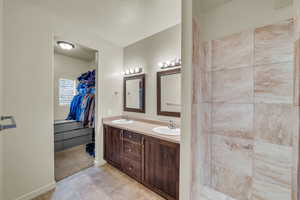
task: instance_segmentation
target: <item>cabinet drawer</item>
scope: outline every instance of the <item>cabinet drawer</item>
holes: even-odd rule
[[[142,146],[138,144],[129,142],[129,141],[124,140],[123,143],[123,156],[127,157],[128,158],[136,161],[140,161],[141,159],[142,150]]]
[[[71,121],[72,122],[64,121],[66,122],[59,123],[55,123],[54,128],[54,132],[56,133],[68,131],[74,130],[78,129],[83,128],[83,124],[81,122]]]
[[[77,137],[85,136],[88,135],[92,135],[93,133],[93,128],[83,128],[85,129],[80,129],[72,131],[65,132],[63,133],[64,137],[64,139],[71,139]]]
[[[123,156],[122,163],[122,168],[125,173],[138,181],[141,181],[141,162],[136,161],[128,159],[124,157]]]
[[[93,128],[85,128],[81,129],[73,130],[70,131],[62,132],[54,134],[54,138],[55,142],[56,142],[60,141],[74,138],[88,135],[92,135],[94,130]]]
[[[139,134],[128,131],[124,131],[123,136],[124,138],[137,143],[141,143],[142,141],[142,136]]]
[[[55,142],[54,144],[55,152],[58,152],[64,150],[63,142]]]
[[[92,135],[85,135],[87,136],[78,137],[66,140],[64,140],[63,145],[64,145],[64,149],[66,149],[81,145],[91,143],[92,141]]]
[[[55,142],[59,142],[64,140],[64,134],[54,134],[54,140]]]

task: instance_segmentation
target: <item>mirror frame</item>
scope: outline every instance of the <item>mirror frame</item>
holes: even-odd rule
[[[157,72],[157,115],[169,116],[174,117],[180,117],[181,115],[181,113],[180,112],[176,112],[162,111],[161,108],[161,77],[169,75],[177,74],[181,73],[181,68],[178,68],[169,70],[163,71],[161,71]]]
[[[145,113],[145,106],[146,102],[145,95],[146,91],[145,82],[145,74],[141,74],[139,75],[132,76],[126,77],[124,77],[123,82],[123,110],[128,112],[132,112]],[[126,81],[130,80],[134,80],[136,79],[140,79],[142,82],[142,86],[144,90],[144,91],[142,99],[144,103],[143,102],[143,107],[138,109],[136,108],[130,108],[126,106]]]

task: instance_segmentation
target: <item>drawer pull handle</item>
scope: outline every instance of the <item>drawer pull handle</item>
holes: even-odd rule
[[[132,138],[131,134],[130,136],[129,134],[129,138]]]
[[[132,167],[129,167],[128,170],[131,171],[132,169]]]
[[[128,151],[131,152],[132,151],[129,147]]]

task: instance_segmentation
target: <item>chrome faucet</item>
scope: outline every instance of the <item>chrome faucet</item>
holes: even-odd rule
[[[176,129],[176,126],[175,121],[171,120],[169,122],[168,128],[171,129]]]

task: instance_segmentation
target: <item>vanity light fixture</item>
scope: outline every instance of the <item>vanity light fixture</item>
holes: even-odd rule
[[[159,61],[158,66],[162,69],[164,69],[173,67],[177,67],[181,66],[181,59],[179,58],[177,58],[170,61],[160,62]]]
[[[142,68],[140,67],[136,67],[134,68],[126,69],[124,73],[125,75],[129,75],[141,73],[142,72]]]
[[[57,41],[57,44],[61,49],[66,50],[70,50],[75,48],[75,45],[69,42],[63,41]]]
[[[159,62],[158,65],[161,69],[164,65],[164,63],[163,62]]]
[[[134,71],[135,73],[139,73],[141,68],[135,68]]]

